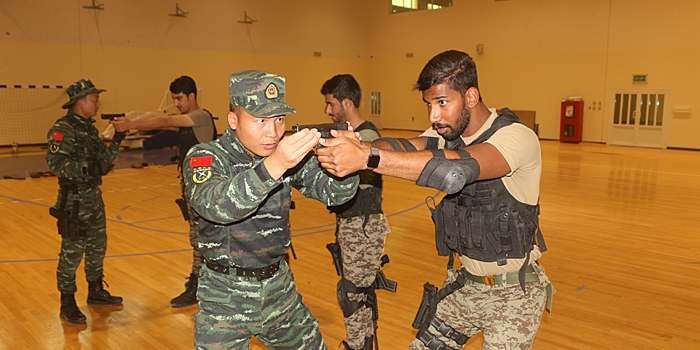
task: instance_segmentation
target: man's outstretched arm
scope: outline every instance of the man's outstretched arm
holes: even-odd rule
[[[159,115],[144,119],[134,120],[124,117],[113,118],[115,119],[109,122],[114,126],[117,131],[125,131],[130,129],[135,130],[152,130],[173,129],[183,127],[192,127],[196,125],[190,116],[186,114],[180,114],[178,115]]]
[[[428,166],[430,162],[437,163],[432,152],[424,149],[416,138],[411,140],[418,150],[405,152],[395,151],[378,140],[377,145],[379,149],[380,161],[374,171],[381,174],[392,176],[412,181],[417,181],[423,173],[424,180],[432,174],[423,172],[424,170],[433,172],[438,176],[444,175],[448,177],[451,171],[467,171],[465,180],[469,183],[477,180],[490,179],[504,176],[510,172],[510,168],[505,159],[495,147],[487,143],[479,144],[463,148],[468,152],[468,157],[473,161],[465,160],[456,151],[444,150],[446,160],[454,160]],[[322,143],[325,147],[317,149],[318,158],[324,168],[334,175],[339,176],[345,176],[356,171],[367,169],[367,160],[371,153],[370,146],[374,146],[374,144],[360,142],[351,132],[342,132],[332,139],[325,139]],[[449,163],[460,163],[458,169],[448,169]],[[435,183],[435,178],[431,183]]]

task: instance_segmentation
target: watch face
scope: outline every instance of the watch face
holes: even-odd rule
[[[379,152],[378,148],[372,147],[371,148],[371,153],[367,160],[367,165],[368,169],[372,170],[378,167],[380,159]]]
[[[378,167],[380,159],[381,158],[377,155],[370,155],[370,156],[368,159],[367,164],[368,168],[374,169]]]

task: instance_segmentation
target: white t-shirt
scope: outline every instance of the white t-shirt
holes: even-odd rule
[[[511,170],[502,180],[507,190],[517,200],[527,204],[534,205],[538,204],[542,165],[539,139],[533,131],[520,123],[514,123],[497,130],[485,143],[491,144],[503,155]],[[483,262],[460,255],[460,261],[471,274],[482,276],[500,274],[519,270],[525,259],[509,259],[506,265],[498,266],[496,262]],[[490,127],[497,116],[495,109],[491,108],[491,115],[478,131],[470,137],[461,137],[467,146]],[[432,127],[419,136],[439,137],[439,148],[444,148],[445,141]],[[530,255],[530,261],[532,262],[542,257],[539,249],[536,245]]]

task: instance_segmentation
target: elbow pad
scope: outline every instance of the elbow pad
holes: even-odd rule
[[[452,194],[460,191],[468,184],[475,182],[479,178],[480,166],[476,160],[469,155],[460,159],[432,158],[425,166],[416,182],[418,186],[429,187],[437,189],[448,194]]]

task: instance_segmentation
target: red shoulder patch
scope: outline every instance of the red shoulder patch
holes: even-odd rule
[[[64,138],[64,134],[60,133],[56,131],[54,131],[51,136],[52,139],[60,141]]]
[[[190,160],[190,167],[198,167],[211,166],[212,162],[212,156],[203,156],[199,157],[192,157]]]

